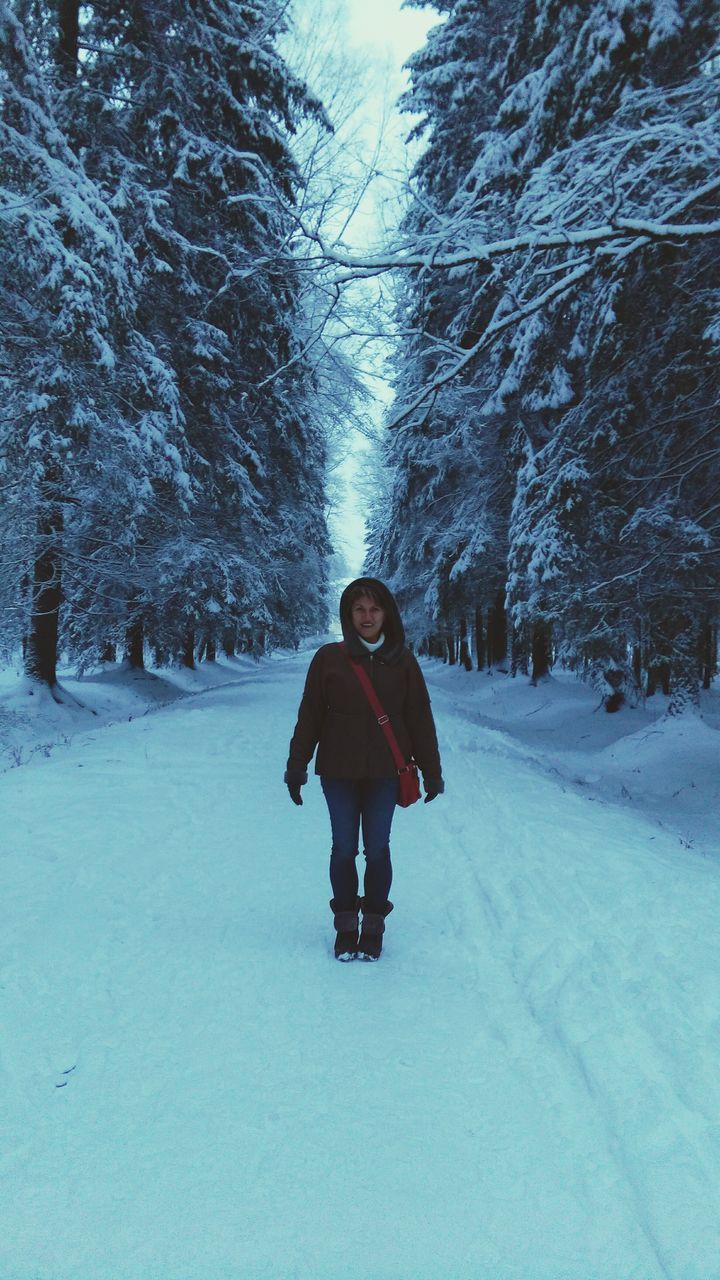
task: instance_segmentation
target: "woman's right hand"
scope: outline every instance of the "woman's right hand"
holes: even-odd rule
[[[307,781],[307,772],[303,770],[287,769],[284,776],[284,780],[289,792],[291,798],[296,805],[302,805],[301,788]]]

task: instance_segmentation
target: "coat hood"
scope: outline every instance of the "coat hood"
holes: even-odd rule
[[[340,619],[343,636],[348,652],[354,656],[362,656],[368,652],[352,624],[350,598],[358,588],[365,588],[372,591],[379,601],[385,613],[385,619],[383,627],[384,643],[376,654],[385,663],[392,665],[398,661],[405,646],[405,633],[399,610],[394,597],[384,583],[371,577],[362,577],[351,582],[343,591],[340,602]]]

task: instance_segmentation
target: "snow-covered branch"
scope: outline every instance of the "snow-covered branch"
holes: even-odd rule
[[[617,217],[617,225],[620,229],[640,234],[650,239],[663,240],[674,240],[678,239],[687,240],[703,237],[716,236],[720,234],[720,219],[712,220],[705,222],[689,224],[661,222],[640,219]]]
[[[454,363],[435,376],[400,414],[394,416],[388,425],[388,430],[393,430],[409,420],[420,407],[461,374],[477,357],[480,353],[491,345],[499,335],[526,319],[574,289],[593,269],[593,262],[591,258],[577,267],[534,298],[492,321],[475,344],[471,347]]]
[[[529,252],[537,252],[580,247],[611,246],[610,251],[622,252],[627,246],[628,234],[643,234],[652,239],[689,239],[720,234],[720,220],[683,224],[662,223],[651,219],[633,218],[618,215],[612,221],[593,227],[562,229],[552,232],[527,232],[496,240],[471,242],[453,253],[439,253],[436,245],[423,252],[401,249],[386,254],[361,256],[341,252],[327,244],[320,234],[303,225],[303,234],[320,249],[320,262],[345,268],[349,274],[336,277],[339,285],[346,284],[353,280],[391,271],[449,271],[489,261],[494,258]],[[317,267],[316,257],[307,261]]]

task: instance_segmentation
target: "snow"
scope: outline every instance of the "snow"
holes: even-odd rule
[[[15,1280],[335,1280],[358,1264],[366,1280],[706,1280],[717,1275],[720,1082],[717,1035],[720,881],[717,826],[716,703],[706,701],[706,719],[672,726],[648,708],[607,716],[583,687],[562,676],[539,686],[426,664],[444,758],[447,795],[396,815],[393,843],[396,876],[384,955],[378,965],[338,965],[332,957],[327,875],[328,823],[317,779],[310,778],[302,810],[291,805],[280,780],[309,653],[208,665],[197,672],[138,677],[114,669],[65,684],[99,713],[51,707],[22,725],[27,693],[10,689],[0,701],[28,742],[66,726],[66,742],[0,775],[5,817],[0,972],[3,999],[2,1092],[5,1134],[0,1161],[5,1187],[0,1223],[0,1275]],[[609,787],[640,766],[643,784],[669,760],[676,762],[672,785],[695,769],[710,813],[692,848],[680,829],[692,816],[676,799],[611,802]]]
[[[682,19],[678,9],[677,0],[655,0],[651,22],[651,33],[648,47],[652,49],[678,35],[682,29]]]
[[[609,714],[601,707],[599,695],[569,672],[559,671],[532,688],[526,678],[472,673],[433,662],[429,678],[453,714],[485,729],[493,752],[507,754],[560,780],[564,788],[583,789],[594,799],[636,809],[669,830],[675,831],[681,843],[716,856],[720,848],[720,691],[716,689],[701,695],[702,716],[667,717],[669,699],[658,693],[640,705]]]

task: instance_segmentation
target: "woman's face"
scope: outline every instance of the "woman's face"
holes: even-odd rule
[[[385,612],[380,605],[367,596],[360,596],[354,603],[352,607],[352,622],[357,633],[364,639],[372,643],[377,640],[383,628],[385,617]]]

